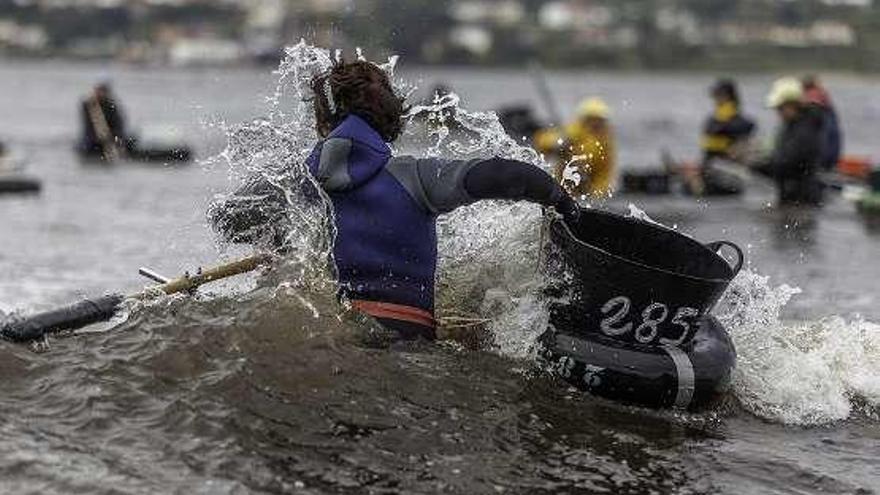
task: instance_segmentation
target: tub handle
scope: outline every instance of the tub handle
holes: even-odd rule
[[[734,277],[738,274],[742,267],[745,259],[744,253],[738,245],[730,241],[723,240],[721,241],[717,241],[706,244],[708,248],[717,253],[725,246],[732,248],[737,253],[737,261],[732,267]]]

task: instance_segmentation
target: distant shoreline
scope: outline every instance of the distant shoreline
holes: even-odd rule
[[[631,67],[619,67],[599,65],[581,65],[565,67],[548,65],[543,68],[549,73],[558,74],[577,74],[590,71],[608,74],[702,75],[707,76],[725,75],[730,76],[744,76],[815,73],[837,77],[864,77],[868,78],[880,76],[880,70],[865,70],[850,68],[833,68],[789,66],[783,67],[730,67],[701,66],[656,68],[635,66]],[[159,69],[166,70],[197,71],[223,71],[242,72],[263,71],[270,72],[276,68],[277,64],[249,62],[214,64],[157,64],[134,62],[113,59],[45,56],[24,56],[5,54],[0,54],[0,62],[10,62],[23,65],[43,66],[56,63],[60,66],[82,67],[91,65],[101,70],[109,68],[123,68],[148,71]],[[400,59],[402,70],[409,73],[426,71],[517,73],[529,70],[528,63],[516,64],[489,63],[483,64],[472,63],[464,64],[426,64],[420,61],[409,65],[404,57]]]

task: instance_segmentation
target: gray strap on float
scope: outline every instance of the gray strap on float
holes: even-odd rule
[[[695,376],[692,362],[685,352],[678,348],[673,346],[663,346],[663,348],[668,354],[676,366],[678,389],[674,406],[681,409],[686,409],[690,404],[694,393],[695,381]]]

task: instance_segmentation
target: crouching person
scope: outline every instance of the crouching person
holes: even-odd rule
[[[340,297],[349,301],[354,309],[371,316],[404,339],[435,338],[434,287],[438,251],[436,225],[437,216],[485,199],[523,200],[552,207],[571,221],[578,215],[578,207],[549,174],[531,164],[499,158],[464,161],[393,156],[388,144],[395,141],[402,132],[405,103],[395,92],[385,72],[369,61],[338,62],[312,82],[317,130],[321,138],[308,159],[308,168],[332,201],[337,232],[333,253],[337,271]],[[235,240],[235,225],[224,234]]]

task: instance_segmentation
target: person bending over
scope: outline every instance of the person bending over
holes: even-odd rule
[[[805,103],[801,82],[793,78],[783,78],[776,81],[767,97],[767,106],[776,110],[780,121],[779,129],[772,152],[768,157],[758,162],[756,170],[775,179],[778,192],[778,200],[781,205],[797,205],[820,206],[823,201],[823,186],[817,175],[822,162],[823,144],[823,118],[821,112],[811,105]]]
[[[368,61],[338,62],[312,81],[317,132],[322,137],[307,160],[308,168],[332,201],[337,231],[334,250],[340,297],[350,301],[353,308],[374,318],[406,339],[435,338],[434,287],[438,253],[436,223],[439,215],[483,199],[523,200],[553,207],[570,222],[577,220],[578,207],[549,174],[530,164],[501,158],[478,159],[465,161],[392,155],[389,144],[401,135],[405,110],[405,101],[396,94],[385,72]],[[222,206],[213,210],[213,220],[221,234],[234,241],[247,241],[247,236],[236,236],[263,218],[258,215],[225,214]],[[245,186],[242,195],[272,187],[256,181]]]

